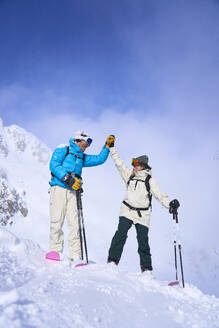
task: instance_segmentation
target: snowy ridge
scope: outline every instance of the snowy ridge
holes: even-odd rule
[[[37,139],[34,135],[15,125],[4,127],[1,118],[0,121],[0,190],[1,194],[0,205],[0,224],[5,225],[23,222],[23,217],[33,224],[34,220],[45,217],[45,213],[47,216],[48,198],[48,182],[50,178],[50,174],[48,166],[51,152],[47,146]],[[45,230],[45,226],[41,228]],[[39,190],[43,191],[40,194]]]
[[[32,134],[26,131],[20,127],[16,125],[12,125],[8,127],[3,127],[3,123],[0,118],[0,155],[6,157],[10,154],[14,152],[20,153],[25,153],[34,158],[39,162],[44,164],[48,164],[51,152],[47,146],[41,142]]]
[[[21,239],[4,229],[0,229],[0,300],[0,328],[32,327],[43,328],[51,327],[58,328],[63,327],[86,328],[103,327],[107,328],[126,327],[139,328],[147,326],[151,328],[159,327],[170,328],[174,327],[213,328],[219,327],[219,300],[213,296],[205,295],[195,287],[187,284],[185,289],[167,286],[167,282],[153,279],[144,274],[122,271],[114,265],[100,264],[91,264],[85,267],[75,268],[66,260],[62,262],[52,262],[44,260],[44,252],[38,245],[30,241]]]

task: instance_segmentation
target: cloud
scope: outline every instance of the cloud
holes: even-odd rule
[[[55,68],[49,65],[60,58],[55,53],[51,54],[46,66],[48,70],[46,78],[39,67],[36,81],[34,70],[29,72],[33,83],[15,77],[14,84],[6,86],[0,90],[0,107],[1,115],[8,124],[15,121],[26,128],[32,120],[41,121],[41,117],[63,114],[69,116],[79,117],[83,114],[92,119],[99,118],[104,110],[111,110],[122,113],[136,111],[141,115],[146,112],[152,115],[164,116],[173,115],[175,125],[187,116],[186,126],[196,131],[196,126],[193,122],[202,120],[198,125],[202,124],[204,131],[206,122],[215,128],[218,117],[219,97],[218,99],[219,71],[218,60],[219,56],[218,37],[219,33],[218,18],[218,4],[213,1],[192,1],[188,2],[182,1],[171,1],[167,4],[162,1],[138,1],[138,6],[129,1],[124,15],[120,15],[123,7],[113,4],[113,35],[107,35],[109,39],[116,40],[119,48],[117,53],[117,46],[114,51],[110,52],[103,46],[103,53],[99,51],[91,65],[85,66],[82,60],[75,68],[73,56],[71,62],[63,62]],[[89,35],[83,34],[84,42]],[[62,72],[54,76],[49,73]]]

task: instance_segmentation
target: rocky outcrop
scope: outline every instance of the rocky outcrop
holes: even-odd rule
[[[24,217],[26,217],[28,213],[28,210],[22,196],[17,192],[15,188],[9,186],[7,179],[6,174],[2,172],[0,172],[0,221],[0,225],[5,226],[13,223],[13,220],[16,214],[20,214]],[[25,192],[24,195],[25,197]]]

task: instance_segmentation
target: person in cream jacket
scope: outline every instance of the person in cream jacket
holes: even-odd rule
[[[152,265],[150,249],[148,239],[148,235],[150,223],[151,207],[151,197],[153,196],[165,207],[171,211],[177,210],[179,203],[176,199],[170,201],[169,197],[163,192],[157,182],[152,176],[152,172],[151,168],[148,164],[148,157],[145,155],[138,157],[132,160],[133,170],[130,170],[123,162],[114,146],[114,136],[112,136],[112,143],[110,147],[110,154],[119,172],[127,187],[126,195],[125,195],[124,200],[121,205],[118,228],[112,240],[108,255],[108,263],[114,262],[118,266],[126,240],[128,231],[134,223],[137,234],[138,250],[140,258],[140,263],[141,271],[152,271]]]

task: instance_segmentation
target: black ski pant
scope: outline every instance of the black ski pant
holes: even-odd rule
[[[112,240],[108,256],[108,262],[114,261],[117,265],[118,264],[122,254],[123,250],[127,237],[128,231],[131,227],[133,223],[131,220],[125,217],[119,217],[119,223],[118,228]],[[152,267],[150,249],[148,239],[148,233],[149,229],[145,226],[140,224],[135,224],[135,229],[136,227],[138,246],[138,251],[140,258],[140,264],[142,271],[143,269],[152,270]]]

